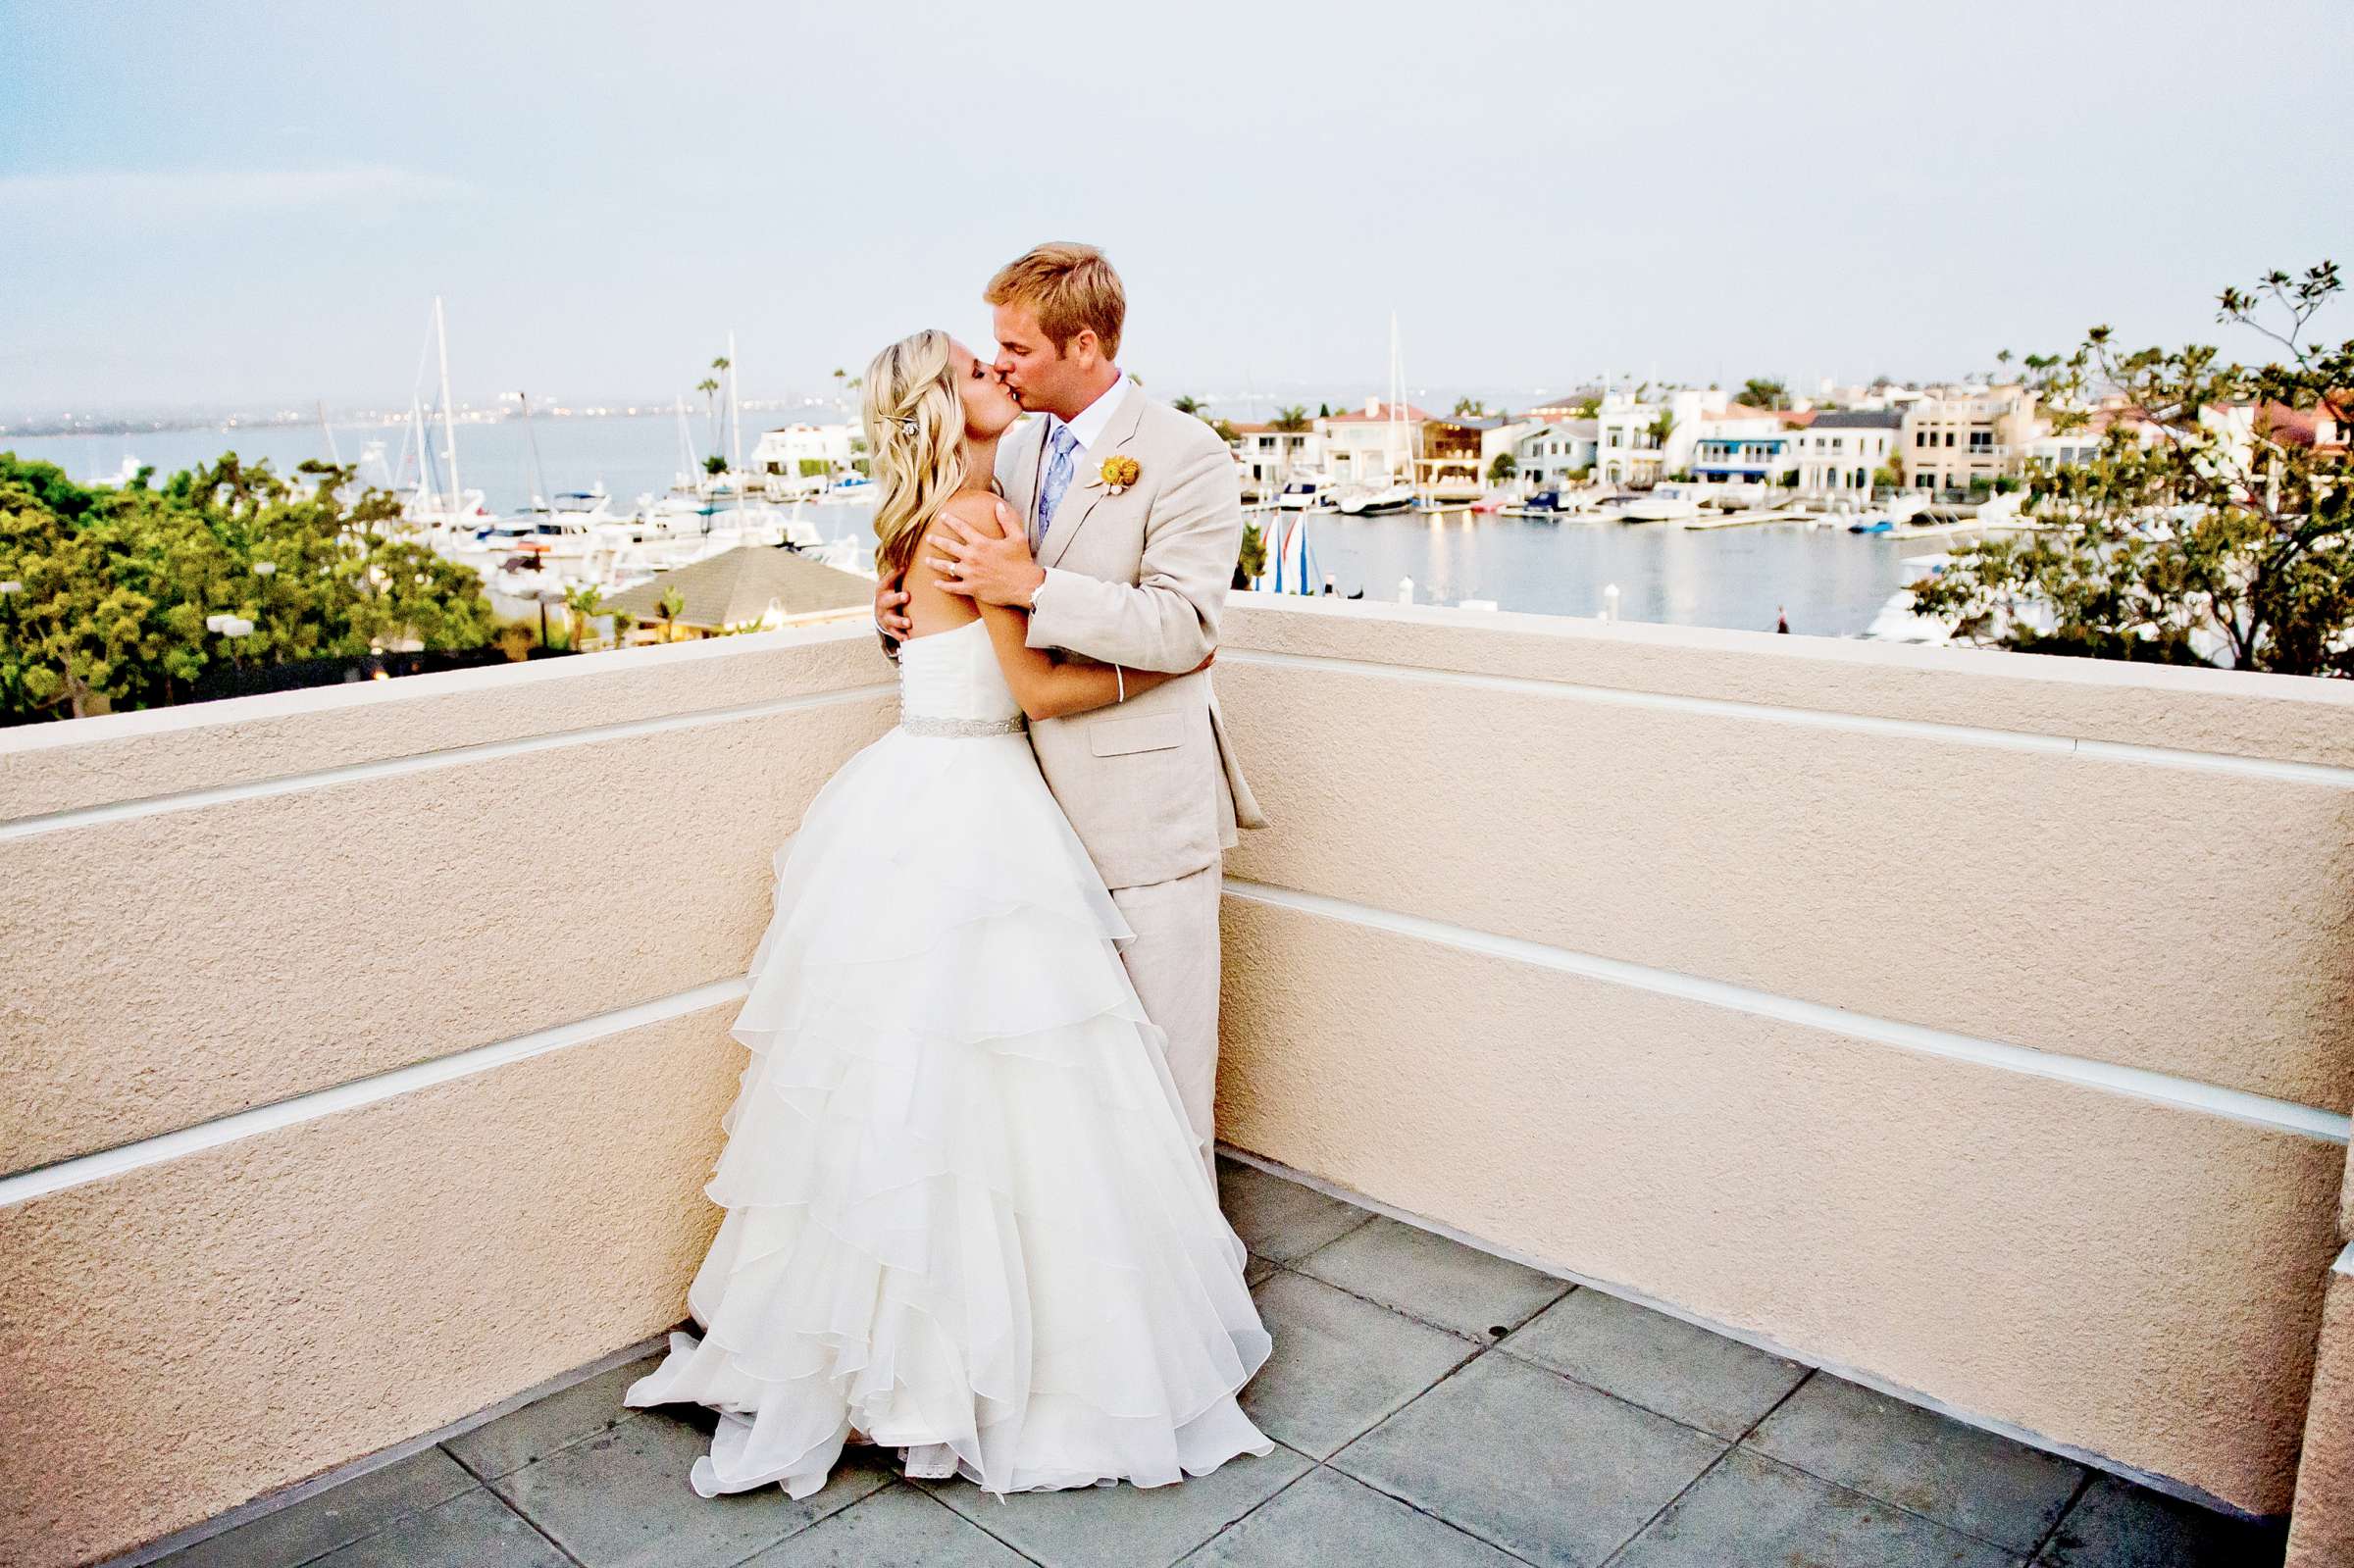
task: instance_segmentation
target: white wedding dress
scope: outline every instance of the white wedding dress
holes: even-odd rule
[[[797,1499],[823,1487],[852,1429],[901,1452],[910,1474],[959,1474],[994,1492],[1108,1484],[1163,1485],[1273,1447],[1234,1398],[1269,1354],[1270,1340],[1243,1280],[1245,1248],[1221,1213],[1160,1049],[1113,944],[1131,934],[1040,773],[982,621],[902,645],[900,726],[858,752],[823,786],[775,861],[774,915],[750,961],[750,990],[730,1032],[752,1053],[722,1126],[728,1138],[705,1194],[727,1211],[687,1297],[701,1336],[674,1331],[665,1362],[627,1389],[627,1405],[698,1402],[722,1413],[710,1449],[689,1476],[702,1496],[778,1484]]]

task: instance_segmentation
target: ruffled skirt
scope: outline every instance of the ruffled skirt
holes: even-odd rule
[[[1234,1399],[1271,1348],[1242,1276],[1246,1251],[1220,1211],[1169,1072],[1113,944],[1130,934],[1020,736],[929,738],[895,730],[851,759],[821,790],[775,863],[774,914],[750,963],[750,990],[731,1032],[752,1054],[722,1125],[728,1138],[705,1193],[727,1212],[688,1293],[699,1336],[674,1332],[665,1362],[627,1390],[625,1404],[701,1403],[722,1413],[711,1449],[689,1477],[704,1496],[778,1484],[797,1499],[823,1487],[853,1427],[881,1445],[953,1451],[956,1472],[995,1493],[1127,1481],[1157,1487],[1273,1447]]]

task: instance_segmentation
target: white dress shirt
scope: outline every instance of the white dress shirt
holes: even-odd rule
[[[1075,441],[1072,479],[1057,506],[1057,521],[1067,521],[1064,515],[1072,512],[1073,494],[1082,486],[1078,476],[1087,469],[1087,458],[1103,437],[1107,428],[1131,386],[1128,377],[1114,367],[1119,379],[1076,416],[1067,421],[1049,413],[1040,481],[1033,498],[1034,513],[1043,500],[1044,462],[1051,455],[1056,430],[1066,424]],[[1058,569],[1047,568],[1045,579],[1033,592],[1031,608],[1035,609],[1050,588]]]

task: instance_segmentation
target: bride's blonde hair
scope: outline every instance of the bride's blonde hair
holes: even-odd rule
[[[924,532],[945,502],[965,482],[964,417],[951,367],[951,337],[940,329],[923,329],[890,345],[873,357],[863,378],[863,426],[879,498],[874,523],[878,576],[908,572]]]

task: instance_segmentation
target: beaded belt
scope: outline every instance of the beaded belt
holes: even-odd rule
[[[1001,720],[949,718],[902,715],[898,727],[918,736],[937,737],[972,737],[1018,733],[1026,728],[1026,719],[1019,715]]]

